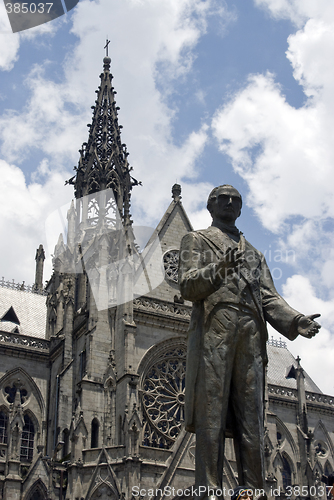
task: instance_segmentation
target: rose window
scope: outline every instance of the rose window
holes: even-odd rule
[[[164,254],[163,259],[165,274],[166,278],[175,283],[178,283],[178,279],[179,259],[179,251],[177,250],[170,250]]]
[[[186,349],[185,344],[173,347],[167,348],[148,368],[142,379],[142,385],[141,394],[143,407],[144,421],[144,434],[143,445],[164,448],[169,448],[172,446],[180,432],[182,423],[184,422],[184,400],[185,380],[186,358]]]

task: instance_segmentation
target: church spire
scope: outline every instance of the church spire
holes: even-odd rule
[[[93,110],[92,123],[87,125],[89,129],[88,142],[83,143],[80,156],[78,167],[75,167],[76,175],[67,182],[74,185],[76,199],[87,197],[91,198],[94,193],[106,190],[113,194],[114,200],[105,199],[105,206],[100,208],[100,218],[108,219],[108,212],[111,206],[118,209],[119,215],[115,216],[115,220],[120,217],[123,225],[127,226],[131,224],[130,215],[130,193],[133,186],[139,183],[129,175],[132,169],[128,163],[128,154],[126,145],[122,143],[120,130],[122,126],[118,124],[118,108],[115,101],[116,92],[112,84],[112,75],[110,71],[111,58],[107,56],[103,58],[103,71],[100,76],[101,82],[96,92],[97,96]],[[89,200],[88,204],[82,203],[82,212],[80,216],[81,222],[89,217]]]

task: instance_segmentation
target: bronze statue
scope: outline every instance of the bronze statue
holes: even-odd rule
[[[290,307],[276,290],[264,256],[252,246],[234,225],[241,212],[242,198],[238,191],[230,185],[223,185],[214,189],[209,196],[207,207],[213,219],[212,225],[207,229],[188,233],[182,240],[180,254],[179,282],[183,298],[194,302],[189,330],[187,359],[185,423],[188,431],[196,433],[196,459],[195,488],[201,486],[200,497],[215,496],[212,492],[222,488],[224,443],[228,420],[233,434],[238,468],[238,481],[247,487],[260,490],[264,488],[264,376],[266,362],[267,321],[281,334],[293,341],[299,334],[310,339],[319,331],[320,325],[313,320],[320,314],[305,316]]]

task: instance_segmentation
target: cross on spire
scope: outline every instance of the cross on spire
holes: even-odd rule
[[[106,55],[108,58],[108,46],[110,43],[110,39],[109,41],[107,37],[106,42],[106,44],[104,48],[105,50],[106,48]]]

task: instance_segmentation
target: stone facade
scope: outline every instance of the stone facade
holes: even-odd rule
[[[42,285],[43,248],[39,248],[36,255],[36,284],[30,289],[0,280],[0,313],[1,317],[0,346],[0,500],[43,500],[48,499],[85,500],[177,497],[194,483],[194,436],[183,430],[186,339],[191,307],[181,299],[176,280],[178,252],[182,236],[192,229],[181,201],[181,188],[177,184],[172,187],[172,201],[143,251],[139,250],[129,212],[131,188],[139,183],[130,174],[125,145],[121,143],[109,58],[105,58],[88,142],[83,146],[76,174],[69,182],[75,189],[75,200],[68,213],[68,232],[66,244],[61,236],[54,252],[54,272],[44,291]],[[297,487],[308,487],[310,495],[325,498],[321,490],[309,490],[322,485],[321,476],[334,470],[334,397],[323,395],[280,340],[268,342],[269,365],[267,374],[266,435],[265,449],[268,492],[284,498],[292,489],[292,497],[299,497]],[[232,442],[228,440],[224,469],[225,486],[230,489],[238,484]]]

